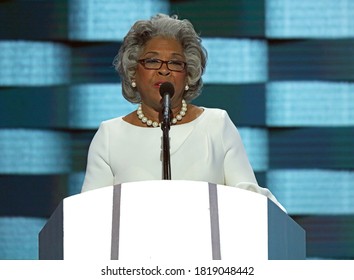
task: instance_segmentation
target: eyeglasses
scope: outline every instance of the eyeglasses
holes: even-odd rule
[[[165,64],[166,64],[167,68],[171,71],[181,72],[185,69],[186,63],[182,61],[174,60],[165,61],[158,59],[146,58],[148,59],[142,59],[137,61],[146,69],[151,70],[157,70],[161,69],[162,65]]]

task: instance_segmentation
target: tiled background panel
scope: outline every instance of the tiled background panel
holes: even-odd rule
[[[35,40],[62,40],[68,38],[68,4],[69,0],[52,0],[48,1],[28,0],[24,1],[18,0],[6,0],[4,1],[0,1],[0,38],[16,40],[18,39]]]
[[[267,182],[270,188],[288,211],[294,215],[354,215],[354,190],[353,185],[354,175],[354,171],[321,169],[274,169],[267,172]]]
[[[311,80],[344,81],[354,81],[354,38],[349,39],[327,40],[322,39],[290,40],[268,40],[269,79],[272,81],[307,81]]]
[[[69,38],[74,41],[121,41],[132,24],[137,20],[148,18],[152,15],[160,12],[165,13],[169,13],[169,1],[165,0],[137,0],[133,1],[129,0],[122,0],[118,1],[114,0],[107,0],[103,1],[97,0],[68,0],[69,13],[68,17],[69,21]]]
[[[115,71],[112,63],[114,57],[117,55],[121,42],[70,42],[72,58],[71,67],[71,84],[96,83],[115,83],[120,82],[119,76]]]
[[[39,128],[44,129],[63,128],[67,128],[69,120],[68,103],[68,87],[64,86],[33,86],[31,87],[14,87],[0,88],[0,127],[5,128]]]
[[[354,37],[354,20],[353,16],[354,2],[350,0],[342,0],[338,1],[328,0],[315,1],[303,0],[267,0],[265,5],[266,9],[266,34],[268,38],[280,38],[284,39],[289,38],[341,38]]]
[[[0,86],[53,86],[67,84],[70,82],[71,70],[71,53],[70,49],[66,44],[55,42],[44,42],[24,40],[5,40],[0,42]]]
[[[265,83],[255,83],[253,84],[233,84],[229,85],[217,84],[206,84],[203,89],[202,93],[193,103],[200,106],[223,109],[227,111],[230,117],[237,126],[254,126],[261,127],[265,126],[266,111],[265,106],[266,97],[265,96]]]
[[[293,217],[306,231],[306,236],[307,246],[306,251],[308,259],[345,259],[352,260],[354,255],[354,243],[352,238],[354,231],[354,215],[307,215],[303,216]]]
[[[192,21],[197,31],[204,37],[234,37],[257,38],[264,37],[265,31],[265,1],[261,0],[240,0],[236,1],[222,0],[193,0],[191,1],[171,0],[171,13],[174,14],[180,15]]]
[[[39,217],[47,220],[62,200],[64,198],[68,196],[69,191],[66,186],[69,180],[67,175],[0,175],[0,216],[27,217]]]
[[[344,82],[307,81],[284,81],[282,82],[270,82],[267,84],[266,97],[267,125],[271,127],[330,127],[343,126],[347,127],[354,126],[354,83]]]
[[[46,219],[42,218],[34,217],[10,217],[2,216],[0,219],[0,259],[13,260],[27,260],[38,259],[38,234],[41,229],[45,225]]]
[[[40,175],[47,174],[59,174],[68,173],[71,168],[71,148],[70,133],[59,131],[32,129],[27,129],[14,128],[10,129],[0,129],[0,174],[36,174]]]
[[[352,127],[308,128],[305,127],[293,129],[289,128],[277,129],[269,129],[269,153],[270,151],[269,165],[270,169],[277,168],[312,168],[339,169],[353,169],[354,163],[353,150],[354,152],[354,130]]]

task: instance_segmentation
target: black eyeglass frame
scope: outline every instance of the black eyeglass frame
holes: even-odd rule
[[[144,58],[146,59],[141,59],[137,61],[146,69],[149,70],[158,70],[162,68],[163,64],[166,64],[167,68],[171,71],[178,72],[182,72],[185,70],[187,63],[183,61],[175,60],[171,60],[165,61],[160,59]],[[147,60],[148,61],[153,61],[161,63],[159,64],[161,65],[157,68],[146,67]],[[177,62],[182,64],[180,65],[183,65],[183,69],[180,70],[170,69],[169,65],[170,65]]]

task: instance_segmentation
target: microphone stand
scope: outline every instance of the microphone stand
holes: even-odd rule
[[[170,95],[168,94],[164,94],[163,99],[163,121],[161,127],[163,134],[163,179],[167,180],[171,180],[171,174],[170,155],[170,140],[169,136],[171,113],[171,104]]]

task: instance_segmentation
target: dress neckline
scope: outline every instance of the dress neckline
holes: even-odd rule
[[[206,110],[207,111],[205,107],[199,107],[203,110],[202,112],[198,117],[191,121],[186,123],[181,124],[171,125],[171,130],[180,127],[187,127],[193,125],[203,119],[206,114]],[[124,125],[126,125],[132,128],[144,129],[155,130],[161,130],[161,127],[145,127],[132,124],[124,120],[124,116],[121,116],[120,119]]]

